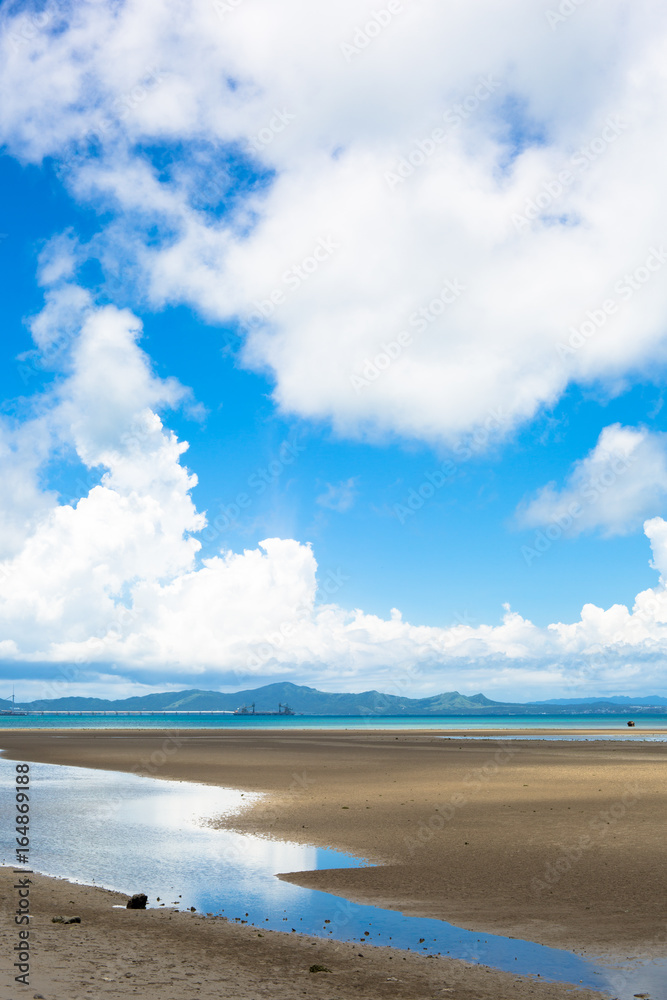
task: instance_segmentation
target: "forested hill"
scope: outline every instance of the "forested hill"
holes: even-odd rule
[[[231,693],[195,690],[159,693],[113,701],[95,698],[72,697],[16,703],[17,707],[35,711],[233,711],[244,705],[250,706],[254,703],[256,712],[277,711],[279,704],[287,704],[295,713],[309,715],[343,716],[386,715],[400,716],[417,715],[475,715],[590,714],[667,713],[667,699],[657,696],[575,699],[533,703],[507,703],[490,700],[482,694],[466,696],[455,691],[419,699],[414,699],[372,691],[360,693],[331,693],[287,682]],[[11,708],[11,702],[0,700],[0,708]]]

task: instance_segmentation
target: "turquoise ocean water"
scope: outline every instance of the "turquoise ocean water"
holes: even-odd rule
[[[0,730],[15,728],[58,729],[198,729],[245,730],[249,729],[292,730],[434,730],[442,732],[462,733],[469,730],[507,730],[516,734],[529,729],[576,730],[612,730],[627,732],[629,738],[641,736],[641,731],[658,730],[667,734],[667,714],[634,714],[620,715],[555,715],[543,714],[531,716],[328,716],[257,716],[164,714],[135,716],[119,715],[97,716],[83,713],[69,716],[30,715],[26,716],[0,716]],[[632,731],[625,726],[630,717],[637,723]]]

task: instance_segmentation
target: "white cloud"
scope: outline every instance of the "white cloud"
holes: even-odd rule
[[[395,610],[389,620],[346,608],[344,584],[335,566],[319,604],[316,554],[295,539],[268,539],[244,553],[223,552],[199,564],[197,534],[206,522],[189,495],[196,478],[181,464],[184,449],[158,415],[187,398],[177,382],[156,378],[138,344],[140,323],[129,311],[96,307],[88,293],[67,282],[88,253],[155,303],[187,302],[215,321],[239,316],[247,320],[245,362],[274,372],[278,406],[352,435],[392,433],[448,443],[501,415],[504,433],[556,398],[570,382],[611,381],[664,361],[667,287],[661,275],[667,204],[663,175],[667,111],[664,51],[667,15],[647,0],[583,6],[555,33],[531,0],[480,0],[456,6],[421,0],[349,60],[341,49],[373,13],[351,0],[323,7],[301,0],[248,0],[220,18],[209,0],[129,0],[121,4],[51,5],[44,17],[4,12],[0,26],[1,142],[24,163],[51,157],[72,196],[104,212],[99,234],[85,247],[67,234],[51,243],[40,259],[48,304],[31,325],[38,351],[61,375],[22,426],[3,425],[0,446],[10,472],[0,499],[11,533],[0,537],[0,650],[10,668],[50,680],[56,663],[82,683],[122,675],[147,684],[246,682],[251,677],[317,678],[323,688],[369,688],[412,694],[455,687],[526,698],[573,686],[580,692],[663,687],[667,616],[667,527],[659,517],[645,524],[662,583],[638,595],[634,608],[584,606],[580,622],[539,627],[509,609],[497,625],[413,626]],[[559,492],[549,487],[526,509],[534,524],[553,514],[589,474],[605,474],[605,448],[633,458],[632,475],[656,504],[662,497],[664,458],[660,437],[613,426]],[[99,480],[77,503],[61,504],[39,488],[39,468],[55,448],[71,449]],[[619,532],[652,508],[619,476],[619,487],[588,511],[581,525]],[[265,179],[240,194],[232,177],[250,142]],[[177,144],[176,162],[157,169],[145,149]],[[378,372],[360,392],[351,376]],[[259,309],[268,321],[249,322]]]
[[[143,417],[144,410],[174,406],[187,395],[187,391],[174,379],[159,379],[152,375],[148,358],[136,345],[142,324],[128,311],[106,306],[87,317],[71,351],[71,371],[60,396],[59,416],[70,428],[78,454],[87,466],[106,465],[115,477],[122,475],[121,468],[132,462],[137,447],[143,453],[151,448],[152,426]],[[144,476],[146,472],[139,461],[132,469],[132,476]]]
[[[159,380],[152,374],[148,360],[136,343],[141,326],[133,315],[110,307],[94,309],[85,295],[79,316],[80,330],[63,342],[61,364],[68,374],[34,405],[42,412],[15,432],[17,446],[6,460],[8,488],[1,496],[3,520],[14,532],[0,580],[0,617],[5,635],[26,653],[48,649],[54,637],[82,640],[107,629],[122,605],[132,581],[168,579],[192,566],[200,544],[188,534],[201,529],[206,522],[193,505],[188,493],[196,481],[179,462],[186,447],[165,429],[153,408],[175,405],[186,393],[174,380]],[[89,469],[98,471],[99,484],[77,502],[59,505],[54,494],[42,494],[37,485],[38,471],[53,453],[69,447]],[[34,323],[39,341],[50,351],[56,334],[50,327],[63,316],[51,295],[43,312]],[[78,301],[76,290],[62,291],[67,301]],[[15,531],[19,511],[24,512],[20,531]]]
[[[19,664],[23,676],[30,677],[33,662],[38,676],[44,662],[51,662],[50,687],[61,663],[75,684],[109,673],[109,663],[125,678],[152,685],[240,686],[279,677],[300,681],[318,674],[318,686],[328,690],[377,688],[411,696],[450,688],[481,689],[502,699],[548,696],[555,691],[580,694],[664,689],[663,666],[667,638],[667,596],[664,583],[639,595],[632,610],[620,605],[605,610],[586,604],[579,622],[540,627],[508,610],[499,625],[437,627],[413,626],[394,610],[390,621],[336,604],[315,604],[317,562],[309,548],[293,540],[267,539],[259,549],[207,559],[199,570],[179,570],[166,582],[148,579],[132,582],[127,609],[109,599],[115,582],[133,576],[132,541],[139,551],[144,544],[140,531],[128,539],[128,525],[141,522],[142,508],[132,510],[94,492],[89,500],[50,524],[50,551],[36,543],[28,547],[22,561],[9,567],[13,600],[9,630],[14,639],[5,641],[4,659]],[[657,562],[667,567],[667,526],[660,518],[646,524]],[[73,553],[72,566],[60,580],[55,570],[57,545]],[[33,627],[22,632],[17,608],[23,606]],[[53,640],[39,650],[29,639],[37,634]],[[38,582],[39,602],[34,598],[38,564],[46,577]],[[126,542],[120,547],[115,532],[120,525]],[[94,626],[90,635],[83,636],[82,621]],[[102,524],[110,543],[99,539]]]
[[[411,695],[453,688],[482,689],[501,698],[546,696],[555,690],[598,693],[649,687],[662,690],[661,666],[667,647],[667,523],[656,517],[645,524],[661,583],[638,595],[634,608],[584,606],[580,621],[539,627],[508,608],[497,625],[414,626],[395,608],[389,620],[345,607],[345,576],[335,567],[325,577],[311,548],[293,539],[268,539],[244,553],[224,552],[199,562],[197,534],[206,524],[189,496],[196,479],[180,462],[185,448],[164,426],[156,410],[178,404],[185,392],[177,383],[157,379],[138,343],[140,324],[129,312],[88,304],[81,314],[81,331],[67,349],[64,376],[38,406],[40,417],[22,427],[32,441],[41,430],[49,444],[32,453],[16,476],[24,481],[30,515],[0,566],[0,624],[5,675],[20,670],[36,697],[62,695],[78,688],[127,692],[132,685],[242,685],[282,676],[298,681],[317,677],[322,688],[370,688]],[[77,503],[63,504],[35,487],[40,459],[68,443],[100,479]],[[607,429],[600,443],[638,459],[656,442],[647,433],[615,427]],[[12,516],[12,500],[2,494],[5,512]],[[39,321],[46,332],[51,304]]]
[[[573,536],[598,528],[607,536],[625,534],[639,527],[644,519],[664,510],[667,499],[667,435],[642,428],[637,429],[614,424],[603,429],[595,446],[585,458],[575,463],[563,487],[559,490],[553,482],[541,488],[533,498],[523,503],[518,509],[517,520],[522,527],[553,527],[562,534]]]
[[[132,261],[155,303],[186,301],[214,320],[251,316],[257,305],[282,292],[268,323],[247,333],[246,362],[273,371],[278,405],[305,417],[330,420],[340,432],[352,435],[393,433],[450,444],[502,409],[505,432],[557,398],[570,382],[610,381],[663,358],[667,284],[644,266],[647,259],[662,267],[667,205],[663,179],[667,109],[664,52],[667,16],[647,0],[584,6],[555,32],[532,0],[476,0],[454,10],[433,0],[410,6],[349,61],[341,49],[373,13],[350,0],[315,11],[305,0],[254,0],[219,14],[209,0],[129,0],[120,6],[74,3],[71,14],[55,13],[42,30],[21,31],[26,12],[4,18],[2,84],[11,98],[2,105],[0,133],[13,154],[34,162],[49,154],[61,163],[62,177],[78,198],[118,212],[94,246],[111,271]],[[241,197],[229,181],[234,159],[251,144],[256,165],[276,172],[275,179]],[[158,173],[139,146],[181,143],[177,164]],[[360,393],[351,380],[377,359],[387,369]],[[458,280],[467,290],[443,309],[439,295],[446,281]],[[320,239],[338,246],[322,260],[310,260]],[[394,358],[395,343],[404,329],[411,339]],[[96,129],[94,156],[81,138]],[[405,179],[389,183],[401,164]]]
[[[17,426],[11,424],[7,418],[1,418],[0,423],[0,465],[2,469],[0,480],[0,558],[5,558],[18,552],[40,519],[52,505],[55,500],[55,495],[43,492],[39,482],[39,470],[49,455],[51,446],[51,435],[45,422],[39,418],[31,419]]]

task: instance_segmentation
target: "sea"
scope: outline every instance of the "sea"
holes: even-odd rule
[[[52,715],[0,716],[0,729],[143,729],[298,730],[351,730],[362,731],[385,730],[431,730],[462,735],[468,731],[501,730],[515,736],[529,730],[617,731],[632,739],[640,738],[643,731],[667,735],[667,714],[609,714],[601,715],[579,714],[566,715],[562,714],[471,716],[366,716],[258,715],[167,713],[134,715],[120,714],[98,715],[83,712],[69,715]],[[635,728],[626,728],[629,719],[635,720]]]

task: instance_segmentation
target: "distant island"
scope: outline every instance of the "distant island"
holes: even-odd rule
[[[244,705],[254,704],[256,713],[276,713],[277,706],[289,704],[291,712],[300,715],[333,716],[478,716],[604,714],[608,715],[645,714],[667,714],[667,698],[659,696],[620,696],[562,699],[525,703],[508,703],[491,700],[481,694],[466,696],[455,691],[418,699],[386,694],[374,690],[361,693],[331,693],[287,682],[266,685],[255,689],[227,693],[194,689],[177,692],[159,693],[119,700],[77,697],[38,700],[30,702],[16,703],[15,709],[28,711],[117,712],[235,712]],[[12,710],[12,701],[0,700],[0,711]]]

